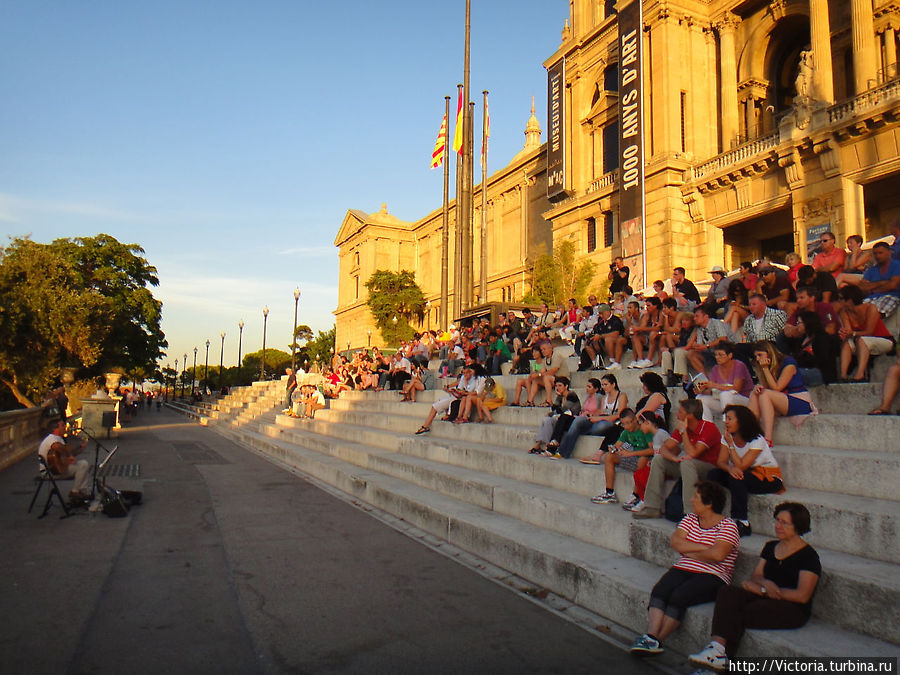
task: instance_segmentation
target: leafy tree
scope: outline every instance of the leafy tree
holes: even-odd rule
[[[41,244],[26,238],[15,238],[5,247],[0,247],[0,381],[20,405],[31,408],[59,373],[62,366],[81,364],[80,377],[93,377],[116,365],[129,374],[139,367],[151,369],[167,344],[160,326],[162,304],[153,297],[149,287],[158,285],[156,270],[142,255],[145,251],[136,244],[122,244],[109,235],[101,234],[94,237],[56,240],[49,244]]]
[[[585,303],[588,289],[593,280],[596,267],[595,263],[589,260],[584,260],[579,264],[575,258],[575,244],[569,240],[564,240],[554,247],[553,254],[544,254],[536,259],[532,272],[532,288],[530,293],[523,298],[523,302],[530,303],[544,302],[552,306],[563,304],[571,297],[575,297],[581,306]]]
[[[278,375],[282,374],[285,368],[290,367],[291,361],[291,354],[275,348],[267,348],[265,354],[265,369],[268,374],[274,374]],[[242,367],[247,369],[251,372],[255,372],[257,378],[260,371],[260,366],[262,358],[262,349],[257,351],[245,354],[242,360]]]
[[[300,342],[302,341],[307,342],[313,338],[314,334],[313,330],[307,325],[303,324],[295,327],[294,334],[294,345],[297,350],[301,347]],[[292,345],[288,345],[289,350]]]
[[[424,295],[415,281],[414,272],[408,271],[393,272],[386,270],[377,270],[365,284],[369,292],[367,303],[383,338],[385,344],[395,344],[402,340],[409,340],[415,331],[410,323],[414,318],[420,322],[424,319],[425,302]],[[398,320],[395,325],[393,321],[395,316]]]
[[[334,326],[327,331],[319,331],[317,336],[309,341],[306,346],[307,353],[311,361],[322,365],[330,362],[335,346],[335,340],[336,330]]]

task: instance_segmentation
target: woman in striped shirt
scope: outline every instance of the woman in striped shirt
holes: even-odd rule
[[[730,583],[740,544],[740,538],[736,523],[723,515],[727,495],[723,487],[710,481],[697,482],[691,501],[693,512],[682,519],[670,540],[670,546],[682,556],[663,576],[654,587],[651,593],[648,626],[648,631],[637,638],[631,648],[631,652],[638,655],[656,655],[664,652],[661,644],[680,624],[688,607],[715,600],[719,589]]]

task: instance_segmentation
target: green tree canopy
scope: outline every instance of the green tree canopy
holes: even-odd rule
[[[94,237],[56,240],[50,244],[41,244],[26,238],[15,238],[5,247],[0,247],[0,380],[20,405],[31,407],[65,365],[81,366],[80,377],[92,377],[115,365],[128,373],[138,368],[152,369],[167,344],[160,326],[162,304],[153,297],[149,287],[158,285],[156,270],[143,256],[144,250],[136,244],[122,244],[110,235],[101,234]]]
[[[424,295],[415,281],[414,272],[408,271],[393,272],[386,270],[377,270],[365,284],[369,292],[367,303],[386,344],[396,344],[401,340],[409,340],[415,331],[409,323],[414,319],[420,321],[424,318],[425,302]],[[395,326],[393,321],[395,316],[398,320]]]
[[[281,350],[267,347],[265,353],[265,368],[267,373],[271,374],[282,375],[285,368],[290,367],[291,361],[291,354]],[[260,365],[262,358],[262,349],[245,354],[242,360],[242,367],[255,372],[258,377],[260,369]],[[298,353],[297,357],[302,363],[302,357]]]
[[[575,258],[575,244],[569,240],[564,240],[555,247],[552,255],[546,254],[536,259],[532,273],[532,291],[522,300],[528,303],[545,302],[551,306],[563,304],[571,297],[576,298],[580,306],[585,303],[588,290],[594,278],[596,266],[592,261],[586,260],[578,263]]]
[[[335,340],[336,330],[334,326],[327,331],[319,331],[317,336],[313,339],[309,340],[306,346],[307,352],[311,361],[319,363],[320,365],[330,363],[335,345]]]

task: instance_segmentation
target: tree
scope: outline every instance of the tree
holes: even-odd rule
[[[333,326],[327,331],[319,331],[317,336],[307,342],[306,349],[310,359],[320,365],[330,363],[335,345],[336,328]]]
[[[290,367],[291,361],[291,354],[274,348],[267,348],[265,354],[265,368],[267,373],[271,373],[282,374],[285,368]],[[245,354],[242,360],[242,366],[258,375],[260,371],[260,366],[262,358],[262,349]]]
[[[415,331],[410,324],[411,319],[416,319],[420,322],[424,319],[425,302],[424,295],[416,283],[414,273],[410,271],[393,272],[386,270],[377,270],[365,284],[369,292],[367,303],[386,344],[395,344],[402,340],[409,340]],[[395,326],[393,320],[394,316],[398,319]]]
[[[586,294],[595,274],[596,264],[589,260],[585,260],[578,264],[575,258],[575,244],[569,240],[564,240],[554,247],[553,254],[544,254],[536,259],[532,272],[531,291],[522,301],[528,303],[545,302],[551,306],[563,304],[571,297],[575,298],[581,306],[586,300]]]
[[[303,324],[295,327],[293,341],[293,345],[288,345],[289,350],[293,346],[298,351],[301,347],[300,342],[303,341],[307,342],[312,339],[314,334],[312,329],[307,325]]]
[[[136,244],[122,244],[109,235],[101,234],[95,237],[56,240],[50,244],[41,244],[26,238],[13,238],[8,246],[0,248],[0,380],[20,405],[31,408],[65,365],[81,365],[81,377],[94,377],[115,365],[129,373],[140,367],[152,369],[167,343],[160,326],[162,304],[153,297],[149,287],[158,285],[156,270],[142,255],[145,251]]]

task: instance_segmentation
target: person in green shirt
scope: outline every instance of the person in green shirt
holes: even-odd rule
[[[618,440],[604,457],[606,488],[605,492],[593,497],[591,501],[598,504],[612,504],[618,502],[614,488],[616,467],[620,465],[627,470],[634,472],[649,462],[653,455],[652,441],[654,436],[641,430],[634,411],[626,407],[620,414],[619,419],[623,428]]]
[[[489,348],[489,355],[486,365],[489,375],[501,375],[501,365],[511,359],[511,353],[509,347],[503,339],[502,329],[498,327],[494,330],[493,339],[490,343]]]

